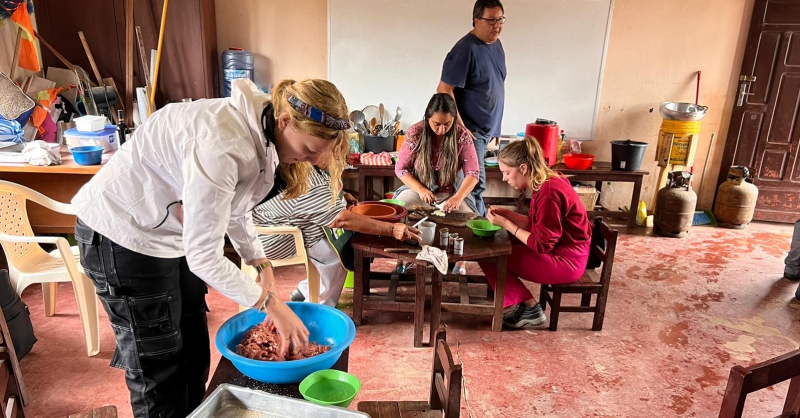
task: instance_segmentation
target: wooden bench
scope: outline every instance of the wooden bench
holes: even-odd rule
[[[449,418],[458,418],[460,414],[460,408],[462,373],[462,365],[454,363],[453,357],[450,349],[446,342],[446,334],[444,328],[439,328],[435,334],[434,356],[431,383],[430,402],[418,401],[366,401],[358,403],[358,410],[367,413],[373,418],[432,418],[436,417]]]
[[[749,367],[736,366],[732,367],[720,410],[719,418],[741,418],[747,395],[774,385],[789,379],[790,381],[786,399],[782,413],[778,418],[788,418],[800,416],[800,349]]]
[[[587,269],[583,276],[576,282],[560,285],[542,285],[540,293],[540,304],[544,310],[549,302],[551,308],[549,330],[556,331],[558,323],[560,312],[571,312],[594,313],[592,330],[597,331],[602,330],[609,287],[618,235],[618,231],[610,227],[601,217],[597,217],[594,222],[592,233],[592,241]],[[562,306],[562,294],[581,294],[580,306]],[[596,272],[595,268],[599,262],[603,264],[599,276]],[[595,305],[591,305],[592,295],[596,295]],[[599,237],[604,238],[604,248],[600,245]]]

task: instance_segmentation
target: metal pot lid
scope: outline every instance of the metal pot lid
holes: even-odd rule
[[[708,110],[708,106],[703,106],[692,103],[674,102],[664,102],[660,104],[661,109],[662,108],[669,111],[691,115],[700,113],[704,113]]]

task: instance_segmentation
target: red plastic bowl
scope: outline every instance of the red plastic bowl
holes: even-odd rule
[[[584,170],[591,168],[593,162],[595,158],[593,155],[587,154],[583,154],[572,153],[568,154],[563,154],[563,162],[569,169]]]

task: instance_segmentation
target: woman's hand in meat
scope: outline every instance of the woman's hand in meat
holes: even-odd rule
[[[266,321],[273,324],[282,338],[282,344],[280,348],[280,352],[281,356],[285,356],[290,348],[290,343],[293,344],[296,351],[304,349],[308,342],[309,332],[297,315],[282,301],[276,298],[272,298],[267,307],[268,315]]]
[[[417,229],[402,223],[394,223],[393,226],[393,237],[398,240],[403,241],[409,240],[419,242],[421,241],[421,232]]]

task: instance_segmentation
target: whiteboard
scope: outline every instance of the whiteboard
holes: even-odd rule
[[[329,78],[342,92],[351,110],[384,103],[388,113],[394,114],[396,107],[401,107],[403,112],[402,125],[404,129],[423,119],[425,107],[439,83],[443,61],[454,44],[472,28],[471,15],[474,0],[329,0]],[[540,117],[557,121],[569,138],[592,139],[597,116],[605,55],[614,0],[504,0],[503,4],[507,21],[500,38],[506,54],[507,74],[505,86],[505,108],[501,133],[512,135],[525,130],[525,125]]]

